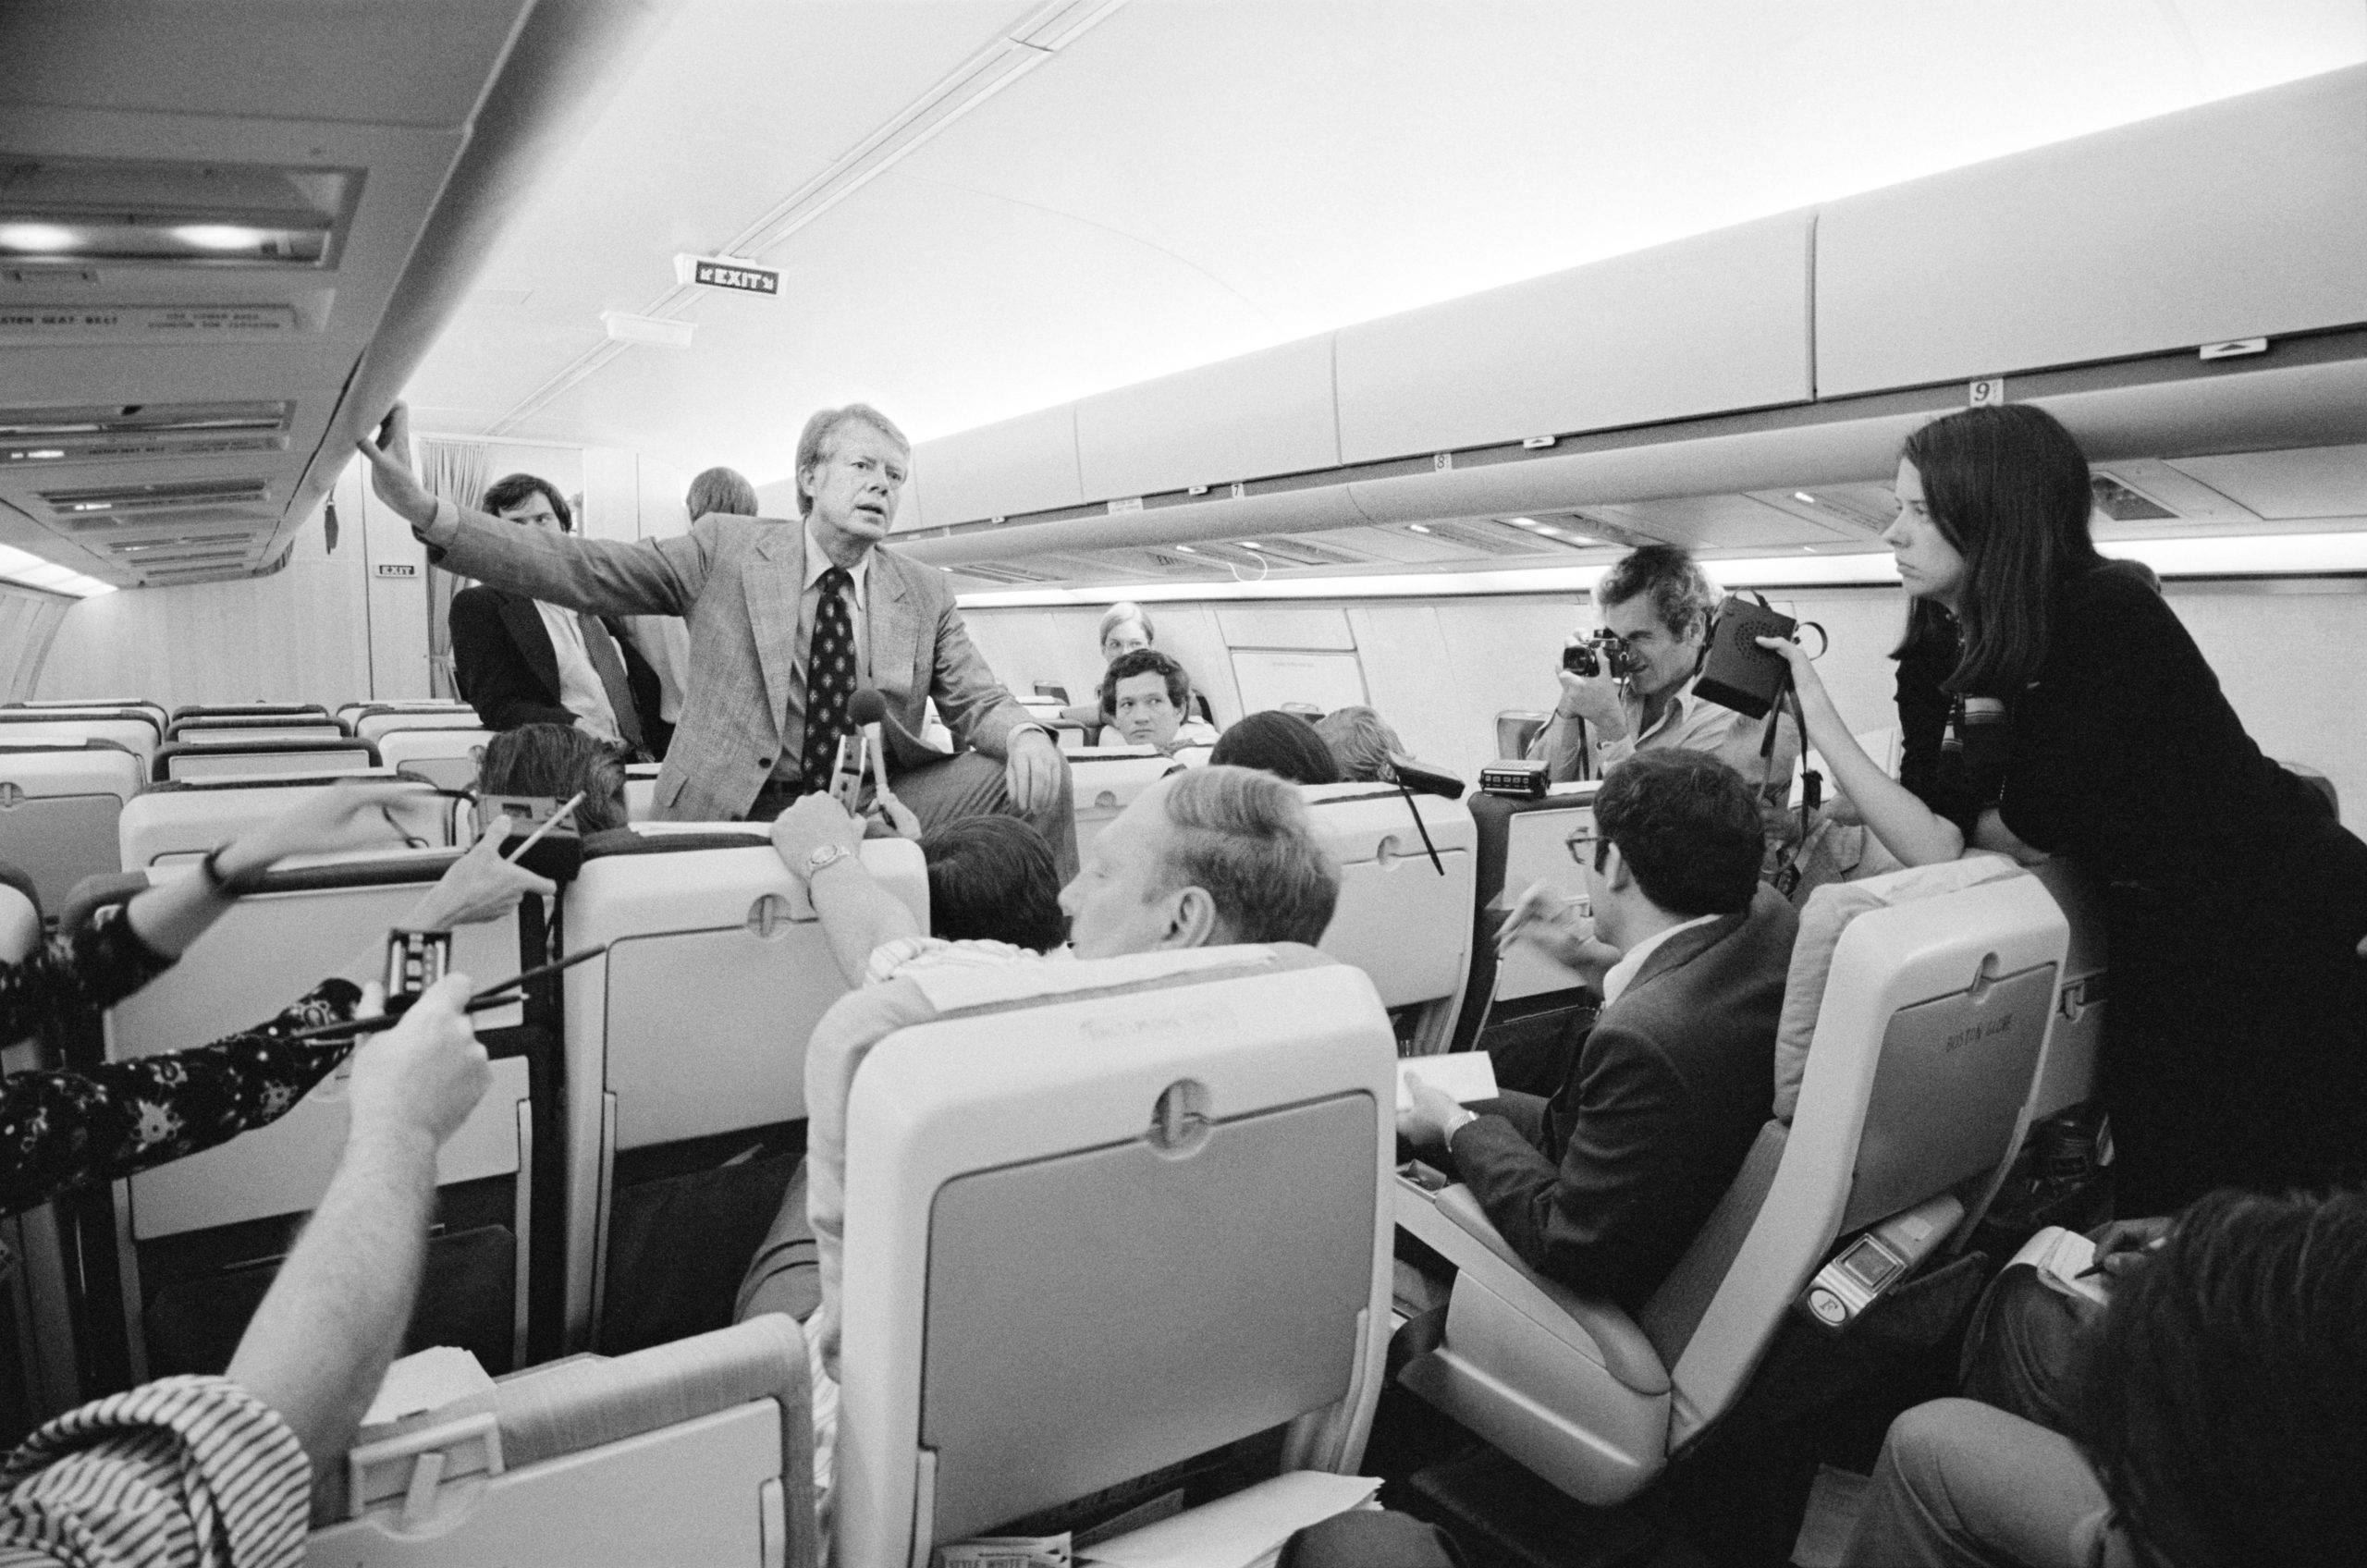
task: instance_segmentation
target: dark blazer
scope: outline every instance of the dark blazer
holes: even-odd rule
[[[1637,1309],[1674,1268],[1735,1177],[1772,1107],[1772,1052],[1797,919],[1788,902],[1762,885],[1749,911],[1680,932],[1653,951],[1619,999],[1604,1008],[1574,1060],[1567,1081],[1546,1104],[1541,1149],[1501,1116],[1481,1115],[1453,1138],[1453,1163],[1497,1229],[1532,1268],[1581,1292]]]
[[[482,584],[460,590],[450,604],[449,621],[456,685],[489,729],[508,730],[536,722],[571,726],[578,716],[561,704],[556,651],[533,599]],[[613,622],[606,622],[619,649],[643,734],[653,755],[663,755],[667,729],[659,719],[659,684],[654,670]]]

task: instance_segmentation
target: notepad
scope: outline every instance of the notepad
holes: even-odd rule
[[[1413,1104],[1405,1074],[1417,1073],[1426,1084],[1449,1095],[1461,1104],[1496,1097],[1500,1093],[1492,1068],[1492,1059],[1485,1050],[1403,1059],[1400,1062],[1397,1108],[1401,1111],[1411,1109]]]

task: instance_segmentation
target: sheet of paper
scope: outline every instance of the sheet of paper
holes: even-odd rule
[[[1413,1108],[1406,1074],[1417,1073],[1425,1083],[1444,1092],[1462,1104],[1496,1097],[1500,1092],[1492,1070],[1492,1060],[1485,1050],[1403,1059],[1400,1063],[1397,1108],[1401,1111]]]
[[[1175,1517],[1081,1550],[1077,1561],[1116,1568],[1252,1568],[1273,1556],[1294,1531],[1365,1503],[1377,1494],[1380,1482],[1374,1478],[1302,1471],[1280,1476]]]
[[[2027,1263],[2036,1270],[2043,1281],[2062,1292],[2083,1297],[2101,1305],[2108,1300],[2103,1277],[2084,1274],[2095,1262],[2095,1246],[2084,1234],[2052,1226],[2042,1229],[2009,1260],[2009,1266]]]
[[[472,1352],[462,1348],[437,1345],[393,1362],[362,1423],[364,1427],[389,1424],[422,1412],[433,1410],[466,1396],[493,1390],[495,1384]]]

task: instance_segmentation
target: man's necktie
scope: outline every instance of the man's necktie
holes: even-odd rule
[[[578,621],[586,653],[604,687],[621,740],[637,752],[644,749],[644,738],[620,653],[604,623],[591,612],[578,611]]]
[[[801,757],[803,790],[811,791],[828,788],[835,763],[838,740],[851,729],[847,710],[857,679],[853,629],[846,594],[852,582],[846,570],[833,566],[819,578],[820,594],[807,658],[804,728]]]

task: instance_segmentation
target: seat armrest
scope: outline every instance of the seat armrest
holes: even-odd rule
[[[1399,1224],[1496,1293],[1517,1305],[1554,1337],[1632,1390],[1648,1395],[1666,1392],[1670,1387],[1667,1372],[1653,1346],[1626,1312],[1609,1301],[1585,1296],[1531,1268],[1491,1224],[1467,1185],[1457,1183],[1433,1193],[1401,1176],[1395,1209]]]

